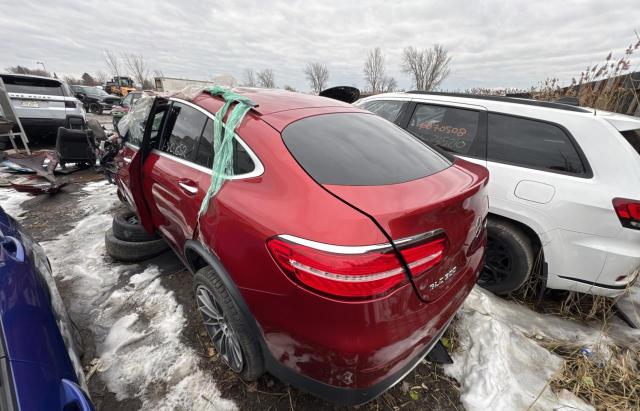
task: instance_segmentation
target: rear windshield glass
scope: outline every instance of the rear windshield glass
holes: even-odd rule
[[[30,78],[7,76],[2,77],[8,92],[29,94],[46,95],[63,96],[63,91],[61,87],[61,83],[55,80],[42,79],[38,78]]]
[[[286,127],[282,134],[283,139],[287,147],[297,161],[320,184],[346,185],[383,185],[400,183],[417,179],[436,173],[450,166],[450,161],[405,131],[391,123],[375,115],[360,113],[336,113],[310,117],[299,120]]]
[[[635,150],[637,152],[640,154],[640,129],[636,129],[638,130],[630,130],[621,132],[621,133],[624,137],[631,145]]]

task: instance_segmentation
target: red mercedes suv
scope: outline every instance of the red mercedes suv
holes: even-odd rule
[[[209,204],[207,213],[198,218],[199,209],[212,178],[214,115],[225,101],[204,91],[190,100],[156,96],[135,107],[132,115],[145,120],[129,122],[125,146],[118,156],[118,193],[136,212],[147,232],[161,234],[194,275],[194,290],[199,312],[222,359],[245,379],[255,379],[266,371],[288,383],[335,402],[351,406],[371,400],[401,380],[430,352],[475,284],[484,255],[488,172],[483,167],[437,152],[397,126],[369,112],[326,98],[282,91],[239,88],[235,91],[256,103],[235,131],[232,173]]]

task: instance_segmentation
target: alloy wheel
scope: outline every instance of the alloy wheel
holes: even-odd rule
[[[511,276],[512,270],[512,258],[510,253],[503,242],[497,239],[489,237],[487,241],[485,263],[479,277],[478,284],[482,286],[488,286],[498,284],[506,280]]]
[[[213,344],[225,363],[235,372],[241,372],[243,368],[244,362],[243,355],[237,335],[228,322],[220,305],[216,300],[213,294],[206,286],[198,285],[196,291],[197,305],[203,319],[204,324],[208,332]]]

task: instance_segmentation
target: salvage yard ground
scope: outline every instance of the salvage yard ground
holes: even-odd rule
[[[110,226],[113,213],[123,208],[116,195],[115,186],[107,184],[95,171],[86,170],[73,174],[73,182],[54,196],[43,195],[35,197],[5,188],[0,188],[0,204],[21,222],[45,248],[52,264],[58,285],[73,320],[81,332],[85,352],[83,360],[89,381],[90,393],[99,410],[192,410],[215,409],[280,410],[291,409],[337,409],[330,404],[285,385],[267,375],[255,383],[243,382],[220,362],[207,337],[192,298],[191,276],[172,253],[168,252],[142,264],[124,264],[113,261],[104,251],[104,233]],[[454,364],[443,367],[424,362],[401,383],[378,399],[358,408],[367,410],[390,409],[435,409],[504,410],[593,409],[552,380],[562,374],[563,358],[549,351],[549,341],[589,348],[594,361],[608,362],[608,347],[614,344],[637,352],[640,347],[640,331],[632,329],[614,316],[605,326],[600,320],[580,321],[532,311],[524,305],[498,298],[477,288],[471,295],[460,312],[448,342],[453,349]]]

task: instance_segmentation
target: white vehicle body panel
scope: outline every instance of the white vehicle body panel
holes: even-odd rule
[[[516,221],[530,228],[538,237],[542,246],[547,267],[547,287],[610,296],[621,294],[627,285],[634,281],[640,266],[640,231],[623,227],[613,207],[612,200],[618,198],[640,200],[640,156],[618,131],[640,129],[640,118],[598,111],[580,112],[522,104],[465,97],[394,93],[366,97],[362,102],[373,100],[397,100],[409,98],[413,102],[475,109],[545,121],[559,125],[568,131],[583,154],[589,169],[587,174],[580,176],[542,170],[465,156],[460,158],[488,167],[490,174],[488,189],[490,213]]]

